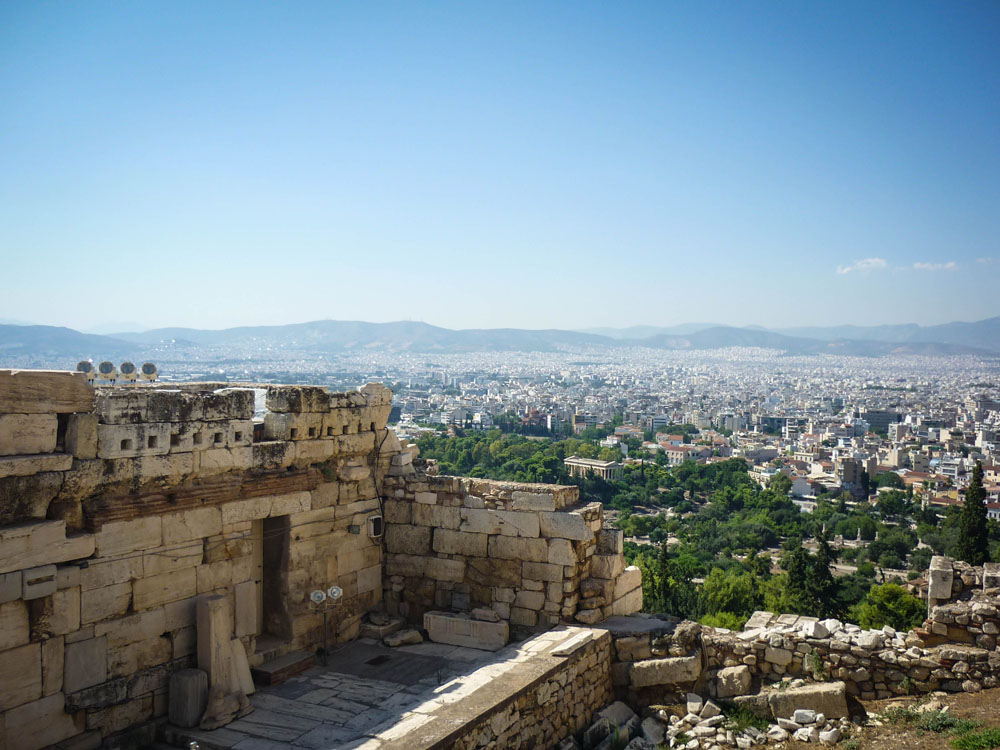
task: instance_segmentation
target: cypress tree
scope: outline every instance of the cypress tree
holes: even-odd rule
[[[960,534],[956,550],[956,556],[972,565],[981,565],[989,560],[989,545],[987,525],[987,513],[985,501],[986,494],[983,485],[983,471],[981,463],[977,461],[971,480],[966,492],[965,500],[960,519]]]

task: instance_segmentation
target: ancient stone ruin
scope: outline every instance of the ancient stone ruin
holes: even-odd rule
[[[20,676],[0,683],[0,735],[7,750],[32,750],[56,744],[75,749],[147,743],[169,716],[216,728],[252,709],[251,671],[275,660],[358,638],[368,612],[382,623],[399,617],[438,640],[496,648],[563,623],[592,623],[642,608],[639,571],[625,568],[619,532],[604,530],[601,506],[580,504],[576,488],[509,484],[436,476],[423,470],[414,445],[402,445],[386,426],[392,393],[375,383],[353,393],[329,393],[323,388],[202,383],[91,388],[79,372],[0,371],[0,674]],[[333,590],[339,595],[319,607],[310,595]],[[610,695],[610,683],[594,697],[594,708]]]
[[[218,383],[138,384],[93,389],[80,372],[0,371],[0,676],[0,747],[6,750],[134,748],[162,738],[183,747],[194,738],[208,747],[233,747],[218,739],[267,703],[255,690],[308,668],[339,644],[430,641],[496,654],[493,661],[385,724],[361,727],[365,736],[349,747],[372,749],[549,747],[582,741],[598,746],[617,732],[645,742],[700,732],[698,748],[729,742],[708,705],[741,704],[771,719],[791,722],[797,710],[813,710],[830,723],[848,715],[848,701],[938,689],[972,691],[997,685],[998,567],[975,569],[937,557],[930,568],[929,620],[913,632],[866,631],[846,623],[757,613],[740,634],[643,614],[640,571],[625,566],[621,532],[605,527],[601,504],[580,502],[577,488],[442,476],[386,426],[392,393],[377,383],[347,394],[314,387]],[[682,726],[649,715],[649,705],[704,700]],[[303,731],[336,734],[317,711],[301,720]],[[817,736],[834,728],[812,720]],[[600,712],[617,698],[623,707]]]

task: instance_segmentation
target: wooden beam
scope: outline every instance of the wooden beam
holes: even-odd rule
[[[21,370],[0,370],[0,414],[51,414],[89,412],[94,409],[94,389],[87,383],[84,373],[69,371]]]

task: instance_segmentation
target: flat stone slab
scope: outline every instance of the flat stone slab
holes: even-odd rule
[[[829,718],[841,718],[849,715],[846,698],[846,684],[841,681],[835,682],[811,684],[798,687],[767,692],[767,700],[774,718],[790,718],[797,709],[810,709]]]
[[[667,621],[652,617],[631,616],[615,616],[605,619],[593,627],[609,631],[613,636],[618,637],[630,635],[643,635],[653,633],[672,633],[677,623]]]
[[[424,616],[424,627],[431,641],[452,645],[492,651],[496,651],[504,647],[509,639],[509,626],[506,621],[496,622],[487,622],[442,612],[427,612]]]
[[[669,685],[684,685],[693,683],[699,678],[702,668],[701,653],[689,656],[660,658],[638,661],[633,663],[629,675],[631,685],[636,688]]]
[[[279,657],[252,669],[251,673],[255,684],[262,685],[276,685],[290,678],[307,670],[315,664],[315,656],[311,652],[297,651]]]

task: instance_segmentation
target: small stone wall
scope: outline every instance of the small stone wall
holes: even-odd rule
[[[762,686],[792,676],[819,682],[843,681],[847,694],[870,700],[937,690],[974,692],[1000,684],[1000,653],[997,649],[997,634],[1000,627],[1000,566],[988,563],[984,570],[936,557],[931,571],[937,570],[939,586],[946,579],[948,590],[939,588],[925,625],[903,634],[889,627],[871,631],[839,620],[756,612],[740,633],[710,628],[672,618],[635,617],[631,626],[617,622],[613,631],[615,646],[614,676],[617,693],[634,705],[668,702],[687,690],[724,699],[756,694]]]
[[[605,634],[597,634],[586,646],[576,651],[564,664],[534,680],[531,685],[520,690],[487,715],[479,716],[454,743],[440,746],[462,750],[481,748],[488,750],[502,750],[513,747],[552,748],[564,738],[580,731],[588,725],[593,714],[612,699],[610,671],[611,661],[611,638]]]
[[[512,483],[425,474],[414,471],[408,475],[391,476],[386,478],[386,571],[384,600],[389,613],[419,622],[426,611],[443,609],[461,612],[488,606],[515,628],[544,629],[563,621],[593,623],[612,615],[636,612],[642,607],[641,574],[637,568],[625,568],[621,531],[604,528],[601,503],[579,504],[577,487]]]

